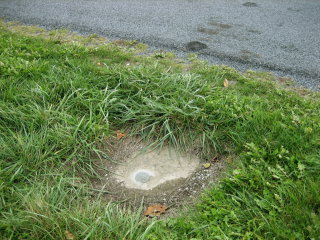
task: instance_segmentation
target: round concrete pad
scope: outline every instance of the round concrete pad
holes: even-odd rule
[[[142,171],[138,171],[135,175],[135,181],[139,183],[145,183],[149,181],[152,176],[153,175],[151,175],[146,171],[140,170]]]
[[[123,183],[126,188],[131,188],[145,190],[150,190],[161,184],[171,180],[182,178],[186,178],[194,172],[199,165],[200,161],[198,157],[194,155],[180,153],[170,147],[162,147],[164,148],[151,151],[137,151],[132,154],[116,169],[115,177],[117,181]]]

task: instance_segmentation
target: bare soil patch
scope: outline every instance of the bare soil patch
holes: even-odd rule
[[[108,201],[123,202],[135,208],[141,206],[142,200],[145,206],[155,204],[162,204],[171,208],[180,206],[192,201],[210,184],[216,183],[225,165],[225,161],[216,157],[210,162],[202,162],[195,149],[183,153],[179,152],[168,146],[164,146],[161,148],[152,149],[148,144],[137,138],[130,137],[119,140],[115,138],[109,139],[99,148],[110,156],[110,159],[105,159],[99,160],[98,170],[101,179],[92,181],[95,188],[102,191],[106,191],[105,197]]]

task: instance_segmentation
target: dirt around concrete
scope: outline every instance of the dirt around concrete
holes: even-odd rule
[[[115,138],[109,139],[101,146],[101,150],[109,155],[110,159],[97,160],[98,164],[97,170],[101,179],[92,181],[94,187],[102,192],[107,192],[104,196],[106,200],[124,203],[134,208],[140,207],[142,201],[145,206],[156,204],[163,204],[171,208],[181,206],[191,202],[208,186],[217,182],[225,166],[224,160],[214,157],[212,162],[204,167],[200,158],[196,155],[194,149],[187,153],[178,152],[174,148],[166,146],[159,148],[153,149],[140,139],[127,136],[124,140],[119,140]]]
[[[125,158],[120,158],[123,163],[117,167],[114,176],[118,182],[123,184],[126,188],[146,190],[151,190],[160,185],[170,181],[182,178],[186,178],[198,167],[200,162],[197,156],[189,154],[183,154],[170,147],[164,147],[157,149],[144,149],[143,145],[138,150],[131,152],[129,156]],[[120,153],[125,153],[127,145],[124,145]]]

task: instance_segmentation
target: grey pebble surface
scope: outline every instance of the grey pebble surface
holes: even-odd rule
[[[189,52],[196,51],[200,57],[214,64],[222,64],[234,67],[242,71],[249,69],[273,72],[280,76],[286,76],[294,78],[297,84],[315,90],[319,90],[320,82],[320,0],[255,0],[249,1],[231,0],[110,0],[0,0],[0,17],[10,21],[17,21],[27,24],[39,25],[48,29],[65,28],[84,34],[96,33],[111,39],[125,39],[136,40],[148,44],[152,50],[174,51],[179,57],[186,57]],[[198,47],[190,48],[192,42],[199,42]]]

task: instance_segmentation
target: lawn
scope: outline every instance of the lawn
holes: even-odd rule
[[[190,56],[188,63],[176,59],[169,53],[160,52],[147,56],[135,54],[143,50],[143,46],[135,42],[121,41],[105,44],[98,36],[76,37],[62,31],[49,32],[31,29],[29,34],[2,22],[0,27],[0,239],[200,239],[319,239],[320,233],[320,94],[305,90],[297,89],[280,82],[270,74],[250,71],[242,73],[226,66],[213,66]],[[213,185],[201,194],[194,204],[187,206],[174,216],[149,220],[142,216],[143,204],[138,209],[126,207],[122,204],[105,201],[104,194],[95,190],[91,183],[92,179],[99,178],[92,153],[105,159],[105,154],[97,147],[119,129],[162,145],[171,145],[182,150],[197,147],[201,149],[201,159],[207,161],[214,156],[231,159],[228,168],[218,184]]]

